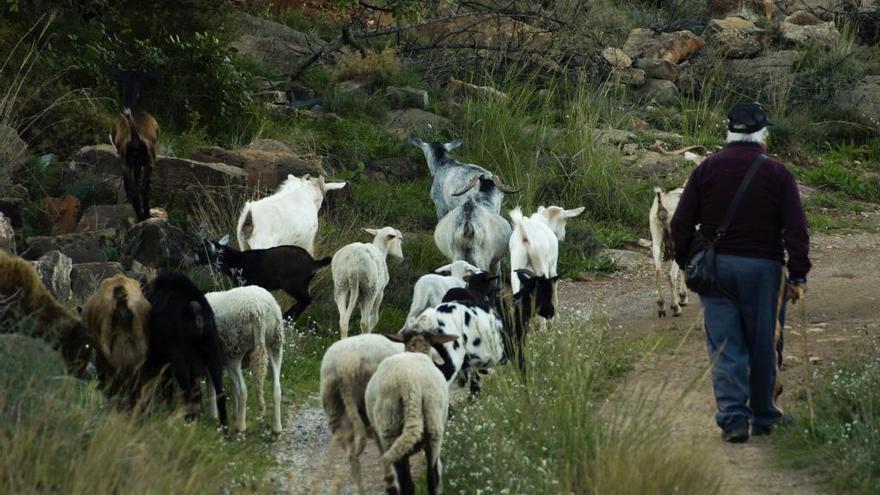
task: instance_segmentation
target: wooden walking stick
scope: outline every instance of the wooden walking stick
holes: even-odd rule
[[[815,412],[812,395],[812,382],[811,363],[809,359],[808,330],[808,321],[807,317],[806,304],[804,300],[804,290],[800,287],[795,287],[798,292],[798,297],[793,304],[800,302],[800,306],[801,326],[803,342],[803,352],[805,376],[805,381],[807,404],[811,431],[815,430]]]

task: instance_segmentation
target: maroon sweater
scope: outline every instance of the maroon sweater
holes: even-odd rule
[[[785,263],[784,248],[788,253],[788,271],[792,278],[805,278],[811,266],[808,255],[809,241],[805,215],[793,174],[780,162],[769,158],[761,165],[745,193],[725,235],[716,245],[716,253],[750,257],[766,258]],[[745,174],[757,156],[765,151],[761,145],[754,143],[731,143],[719,152],[708,158],[693,171],[678,204],[671,224],[676,260],[681,267],[685,266],[696,226],[708,237],[713,238]]]

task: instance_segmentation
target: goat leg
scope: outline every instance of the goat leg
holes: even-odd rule
[[[149,198],[150,192],[150,186],[152,167],[148,165],[142,169],[143,177],[142,175],[140,182],[140,188],[141,210],[140,212],[136,212],[139,218],[139,222],[150,218],[150,202]]]
[[[123,168],[123,179],[126,196],[133,209],[138,220],[141,221],[142,210],[137,181],[134,170],[126,164]]]

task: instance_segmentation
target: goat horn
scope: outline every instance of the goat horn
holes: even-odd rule
[[[492,180],[496,188],[501,191],[505,193],[514,193],[519,192],[519,189],[514,189],[504,184],[498,176],[493,175]]]
[[[661,150],[661,154],[666,155],[679,155],[689,151],[698,153],[699,154],[706,154],[706,148],[701,145],[694,145],[670,151]]]
[[[484,177],[482,175],[480,176],[476,176],[472,177],[467,186],[463,189],[462,190],[452,194],[452,196],[458,197],[464,194],[473,188],[480,178]]]

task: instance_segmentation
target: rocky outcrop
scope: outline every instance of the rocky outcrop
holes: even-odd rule
[[[708,26],[709,37],[710,43],[726,57],[734,59],[750,58],[758,54],[770,40],[769,32],[756,26],[752,21],[738,17],[729,17],[721,19],[713,19]]]
[[[63,304],[68,303],[72,297],[70,276],[73,263],[70,257],[57,250],[53,250],[45,253],[36,260],[32,262],[43,284],[56,299]]]
[[[126,254],[126,261],[137,262],[143,265],[155,268],[177,268],[191,262],[191,256],[199,246],[199,239],[193,234],[186,232],[164,220],[155,218],[146,220],[137,224],[126,233],[125,240],[125,245],[130,247],[130,252]]]
[[[674,82],[660,79],[649,79],[643,87],[638,92],[639,97],[645,100],[650,100],[662,105],[674,105],[678,100],[679,94],[678,89]]]
[[[261,149],[246,148],[235,150],[228,150],[214,146],[200,148],[190,156],[196,160],[207,162],[219,162],[230,165],[244,171],[246,175],[246,183],[249,187],[267,190],[273,190],[291,174],[301,176],[308,174],[314,176],[323,175],[323,168],[320,159],[313,158],[308,160],[300,158],[287,151],[272,151]]]
[[[305,59],[324,43],[320,40],[308,34],[295,30],[283,24],[243,13],[237,13],[236,20],[241,36],[230,44],[239,54],[249,56],[266,66],[279,75],[289,75],[296,71]]]
[[[400,87],[390,86],[385,89],[385,95],[389,102],[392,109],[399,109],[414,108],[427,110],[429,105],[429,96],[427,91],[409,87]]]
[[[399,110],[390,112],[385,121],[384,127],[389,132],[403,138],[412,134],[423,134],[429,131],[447,128],[451,126],[451,121],[446,118],[423,110],[411,108],[412,109]]]
[[[15,255],[16,251],[16,246],[15,233],[10,220],[0,211],[0,250],[4,250]]]
[[[651,29],[638,28],[631,31],[622,49],[631,59],[646,58],[657,58],[664,59],[674,64],[680,64],[701,50],[705,44],[703,39],[689,31],[683,31],[664,33],[657,33]]]
[[[137,219],[133,209],[130,204],[118,204],[116,205],[98,205],[89,207],[83,214],[76,227],[76,232],[87,232],[105,229],[114,229],[119,234],[124,234],[135,224]]]
[[[94,263],[82,263],[74,264],[70,273],[70,286],[72,295],[73,303],[78,306],[83,306],[88,298],[96,291],[98,286],[103,279],[107,278],[119,273],[123,273],[123,268],[121,264],[117,262],[96,262]]]
[[[206,191],[217,190],[236,190],[245,185],[248,174],[240,168],[223,163],[209,163],[188,159],[169,157],[160,157],[156,163],[151,182],[151,202],[156,205],[163,205],[167,207],[189,205],[203,197]]]
[[[36,260],[47,253],[54,250],[60,251],[71,259],[73,263],[105,261],[109,254],[114,254],[116,248],[116,231],[112,229],[104,229],[85,233],[76,233],[53,236],[40,236],[32,237],[27,240],[28,248],[20,255],[25,259]]]
[[[659,79],[669,81],[676,81],[681,73],[679,66],[665,59],[659,58],[643,58],[635,61],[635,67],[644,71],[648,79]]]
[[[743,88],[747,88],[752,91],[757,87],[765,88],[769,91],[782,85],[789,84],[793,75],[796,66],[801,59],[800,53],[793,50],[785,50],[772,52],[762,56],[747,60],[726,60],[726,71],[731,81]]]
[[[709,10],[712,15],[737,16],[751,21],[755,21],[760,18],[772,18],[778,10],[773,0],[709,0]]]
[[[808,46],[815,45],[828,47],[834,44],[840,37],[840,33],[837,29],[833,21],[825,22],[809,12],[800,10],[787,17],[781,22],[779,27],[782,38],[785,42],[795,45],[804,45]]]
[[[844,108],[849,108],[854,110],[874,126],[880,126],[880,75],[871,75],[865,77],[860,81],[846,90],[842,91],[838,98],[838,105]]]

